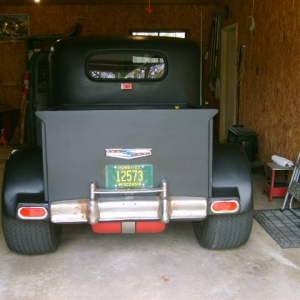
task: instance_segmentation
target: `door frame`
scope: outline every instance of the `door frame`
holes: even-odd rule
[[[237,115],[237,69],[238,59],[237,55],[238,39],[238,23],[234,23],[221,29],[221,61],[220,78],[221,84],[220,107],[219,134],[219,141],[222,142],[226,141],[227,137],[227,127],[232,126],[236,123]],[[232,76],[231,75],[229,79],[227,75],[229,69],[233,63],[234,69]],[[228,117],[231,118],[232,124],[226,124]],[[228,56],[230,56],[231,64],[230,66],[228,62]],[[228,106],[232,107],[228,112]]]

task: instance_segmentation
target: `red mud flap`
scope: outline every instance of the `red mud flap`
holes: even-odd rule
[[[164,231],[166,224],[159,222],[101,222],[91,226],[93,231],[97,233],[150,233],[156,233]]]

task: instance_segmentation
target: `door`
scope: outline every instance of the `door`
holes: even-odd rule
[[[229,26],[222,28],[221,33],[221,88],[220,111],[220,119],[219,136],[220,142],[226,142],[227,137],[228,127],[232,127],[236,123],[237,109],[237,53],[238,28],[238,24],[236,23]]]

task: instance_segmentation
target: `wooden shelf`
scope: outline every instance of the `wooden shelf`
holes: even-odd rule
[[[14,36],[12,37],[0,36],[0,43],[10,43],[21,42],[25,42],[26,38],[27,37],[14,37]]]

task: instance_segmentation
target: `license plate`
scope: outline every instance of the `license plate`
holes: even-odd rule
[[[153,165],[106,165],[106,188],[111,189],[128,188],[142,188],[153,187]]]

